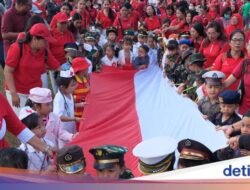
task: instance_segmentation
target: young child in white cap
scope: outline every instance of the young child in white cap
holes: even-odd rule
[[[41,118],[42,116],[43,123],[46,127],[47,132],[45,136],[47,140],[49,140],[55,145],[55,149],[57,149],[62,148],[58,145],[60,145],[60,140],[65,141],[70,141],[77,135],[75,134],[69,133],[69,132],[63,129],[62,125],[63,125],[60,119],[57,115],[52,112],[52,94],[50,89],[45,88],[35,87],[30,90],[29,98],[26,103],[26,106],[29,106],[33,109],[38,113]]]
[[[46,129],[44,125],[40,116],[33,110],[28,106],[21,108],[19,115],[19,118],[22,122],[24,124],[39,138],[45,143],[49,146],[53,148],[53,143],[48,140],[44,138],[46,133]],[[48,167],[52,162],[48,155],[42,152],[35,149],[31,146],[27,144],[22,143],[19,148],[24,151],[25,151],[28,156],[29,159],[28,164],[28,169],[32,170],[41,171],[46,170]]]
[[[72,68],[68,70],[64,71],[60,71],[60,73],[57,79],[57,84],[59,88],[58,92],[55,96],[53,104],[53,113],[57,114],[60,118],[62,122],[62,128],[70,133],[75,134],[76,132],[76,127],[75,122],[80,122],[81,118],[75,117],[74,114],[74,101],[73,94],[75,90],[77,87],[77,83],[76,81],[74,72]],[[60,148],[64,146],[66,144],[70,142],[66,140],[60,140],[60,144],[59,146]]]

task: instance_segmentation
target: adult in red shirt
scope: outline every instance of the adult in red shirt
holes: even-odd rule
[[[146,16],[145,15],[144,10],[145,6],[146,6],[144,2],[140,0],[132,0],[131,3],[132,6],[134,10],[136,10],[141,16],[142,17]]]
[[[32,146],[36,149],[40,151],[45,152],[50,156],[51,156],[52,158],[53,154],[49,147],[44,143],[37,137],[21,122],[13,111],[11,107],[5,97],[0,93],[0,100],[1,104],[0,109],[0,149],[2,148],[9,147],[9,145],[4,138],[5,135],[7,130],[17,137],[21,142],[30,144]]]
[[[77,7],[77,8],[70,13],[70,16],[72,16],[76,13],[82,14],[81,15],[83,20],[82,21],[82,28],[84,29],[88,29],[88,26],[89,28],[91,22],[90,15],[86,8],[86,4],[85,0],[78,0]]]
[[[60,12],[63,13],[64,13],[69,16],[71,11],[72,11],[72,6],[68,3],[63,3],[61,7],[60,8]],[[53,28],[57,27],[56,26],[57,20],[57,16],[61,16],[57,14],[55,15],[54,15],[50,23],[50,27]],[[75,14],[71,15],[72,16]]]
[[[191,28],[193,24],[193,19],[196,15],[197,17],[197,15],[196,11],[190,10],[186,12],[186,25],[184,26],[186,31],[190,31]]]
[[[176,19],[176,16],[174,6],[172,4],[168,4],[170,5],[167,5],[166,10],[166,18],[168,18],[171,22]]]
[[[164,0],[161,0],[157,1],[157,8],[156,6],[157,10],[157,11],[160,15],[161,20],[165,20],[163,19],[167,18],[166,8],[166,4]]]
[[[53,42],[54,40],[45,24],[41,23],[33,25],[29,32],[26,34],[26,38],[20,42],[16,42],[10,46],[6,59],[6,65],[4,71],[6,86],[6,93],[8,100],[13,107],[13,108],[16,113],[20,112],[18,108],[24,106],[28,97],[29,91],[31,88],[38,87],[42,87],[41,75],[46,72],[46,65],[50,68],[54,70],[59,69],[59,64],[50,51],[46,48],[48,42]]]
[[[117,16],[114,22],[113,26],[117,28],[118,32],[118,40],[121,40],[123,37],[123,32],[126,30],[132,29],[132,30],[136,29],[133,27],[135,26],[134,21],[134,19],[130,17],[129,18],[128,10],[125,5],[123,5],[120,11],[120,15],[117,15]]]
[[[181,7],[179,7],[176,11],[176,19],[174,19],[171,23],[169,28],[167,29],[170,31],[174,34],[179,34],[185,31],[186,19],[185,21],[186,16],[186,12],[185,8]]]
[[[225,30],[226,32],[227,37],[229,37],[233,31],[236,31],[234,30],[238,29],[242,30],[244,27],[243,20],[242,16],[238,13],[234,14],[233,14],[231,18],[230,23],[226,28]]]
[[[237,66],[239,64],[244,60],[244,53],[243,51],[245,39],[245,35],[243,31],[239,30],[235,30],[230,36],[230,40],[229,44],[230,46],[230,50],[225,53],[220,54],[216,59],[213,65],[212,70],[217,70],[223,72],[227,78]],[[237,90],[239,84],[239,80],[232,85],[227,89],[236,90]]]
[[[248,58],[243,61],[239,63],[233,71],[231,75],[224,81],[224,86],[225,88],[228,87],[240,79],[243,80],[244,80],[244,92],[242,96],[242,100],[239,107],[239,112],[242,116],[243,115],[250,109],[250,63],[249,55],[250,57],[250,44],[248,41],[247,48],[247,54]]]
[[[61,65],[62,64],[66,62],[66,58],[64,52],[64,44],[72,42],[76,42],[75,41],[73,34],[67,29],[68,25],[68,18],[66,14],[62,13],[57,13],[61,15],[59,16],[57,16],[57,23],[56,28],[53,28],[52,30],[52,34],[53,36],[56,40],[56,42],[50,44],[50,49],[52,53]]]
[[[19,33],[24,31],[26,21],[29,19],[30,15],[29,11],[31,10],[32,6],[32,0],[16,0],[14,5],[8,10],[4,14],[2,19],[2,23],[1,27],[2,37],[4,41],[4,51],[6,57],[6,55],[10,45],[15,42]]]
[[[116,17],[116,16],[115,12],[111,9],[111,4],[110,0],[104,0],[102,6],[102,10],[98,12],[96,19],[96,23],[98,23],[103,27],[101,28],[106,29],[112,26],[114,21]]]
[[[198,52],[200,48],[202,42],[206,36],[206,33],[204,27],[201,23],[197,22],[195,23],[191,26],[190,33],[191,39],[194,45],[195,51]]]
[[[134,25],[135,23],[134,27],[137,32],[138,28],[138,23],[141,22],[142,24],[143,19],[141,15],[140,16],[139,12],[134,9],[133,8],[131,4],[129,3],[125,3],[126,6],[128,10],[129,17],[132,17],[134,20]]]
[[[94,8],[92,3],[91,0],[87,0],[86,3],[86,11],[88,12],[90,19],[90,24],[93,25],[95,24],[95,20],[97,16],[98,12],[96,8]]]
[[[156,15],[156,12],[153,6],[152,5],[148,5],[150,6],[147,6],[146,10],[146,14],[147,16],[144,20],[144,24],[148,31],[152,31],[156,29],[159,29],[161,26],[161,22],[160,18]]]
[[[204,64],[204,68],[206,69],[210,69],[217,56],[226,51],[227,51],[226,40],[226,38],[223,32],[224,32],[222,27],[221,24],[215,21],[214,21],[210,23],[207,28],[207,36],[203,41],[200,47],[199,52],[203,54],[206,58],[206,62]]]

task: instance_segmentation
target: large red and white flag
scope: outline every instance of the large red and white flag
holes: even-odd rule
[[[127,167],[131,169],[136,176],[140,175],[137,169],[138,160],[132,155],[132,151],[135,146],[143,140],[159,136],[169,136],[174,138],[178,141],[187,138],[193,139],[205,144],[213,151],[226,146],[226,139],[222,132],[216,132],[213,125],[209,122],[204,120],[196,105],[192,101],[177,94],[174,88],[168,83],[167,79],[163,77],[161,70],[155,65],[154,65],[145,70],[135,71],[109,69],[105,69],[100,73],[93,73],[91,77],[91,90],[86,99],[87,104],[84,113],[84,119],[81,124],[79,136],[71,143],[81,145],[87,159],[87,172],[94,173],[93,168],[93,159],[88,150],[93,147],[108,144],[113,144],[127,147],[129,150],[125,157]]]

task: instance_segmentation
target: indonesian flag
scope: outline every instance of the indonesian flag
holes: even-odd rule
[[[86,99],[87,104],[84,110],[83,116],[84,120],[81,122],[79,135],[73,140],[72,144],[78,144],[83,148],[87,163],[87,172],[94,174],[93,164],[94,160],[91,154],[88,152],[90,148],[106,144],[113,144],[127,147],[129,150],[125,156],[126,166],[133,171],[135,176],[141,175],[137,169],[138,159],[132,155],[132,151],[135,146],[143,140],[159,136],[167,136],[172,137],[179,141],[183,139],[188,138],[199,141],[207,146],[213,151],[226,146],[226,139],[223,132],[216,132],[214,126],[209,122],[204,120],[195,103],[188,99],[176,93],[176,91],[164,77],[159,67],[155,65],[151,65],[150,67],[144,70],[136,71],[109,69],[104,68],[101,73],[93,73],[90,80],[91,89]]]

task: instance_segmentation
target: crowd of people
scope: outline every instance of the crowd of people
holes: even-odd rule
[[[139,157],[139,169],[144,175],[174,170],[174,161],[178,161],[178,168],[183,168],[250,155],[250,58],[250,0],[241,1],[229,0],[97,0],[8,0],[1,1],[0,8],[1,25],[0,46],[0,61],[4,70],[6,98],[0,94],[0,167],[9,167],[33,170],[41,172],[49,171],[64,174],[85,174],[86,163],[83,151],[89,151],[95,159],[94,167],[97,172],[97,176],[115,179],[127,179],[134,176],[126,166],[124,156],[127,151],[125,147],[114,145],[105,145],[86,150],[76,145],[72,146],[64,146],[69,143],[78,135],[80,123],[84,118],[83,112],[86,103],[85,99],[91,88],[90,77],[92,72],[102,72],[104,67],[108,68],[128,70],[142,70],[154,65],[162,69],[162,74],[179,94],[194,101],[205,119],[210,121],[215,125],[217,130],[223,130],[228,139],[229,146],[213,152],[203,144],[192,139],[184,139],[167,150],[165,155],[152,159],[145,160],[136,152],[135,156]],[[22,143],[18,148],[10,148],[4,137],[7,129],[20,139]],[[143,142],[142,149],[138,152],[143,152],[147,147],[148,142]],[[177,148],[181,156],[176,159],[174,153]],[[162,140],[156,139],[154,143],[162,145]]]

